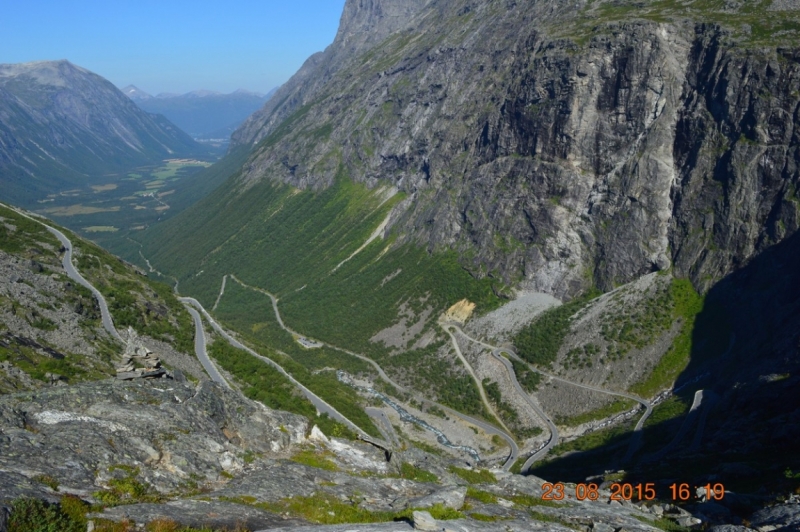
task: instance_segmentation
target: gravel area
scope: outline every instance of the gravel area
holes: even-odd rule
[[[485,338],[498,343],[507,341],[528,324],[539,314],[547,309],[561,304],[560,300],[548,294],[528,291],[520,291],[514,300],[483,316],[472,320],[466,325],[465,331],[472,336]]]

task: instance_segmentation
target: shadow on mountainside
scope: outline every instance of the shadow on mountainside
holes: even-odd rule
[[[577,452],[554,459],[535,468],[533,473],[546,479],[579,482],[611,470],[626,469],[628,481],[663,482],[660,494],[668,493],[667,484],[679,480],[697,484],[710,481],[725,483],[726,489],[765,494],[797,489],[800,480],[787,478],[786,470],[800,471],[800,397],[797,391],[800,380],[800,233],[795,233],[717,283],[706,295],[702,312],[697,318],[693,332],[690,364],[679,377],[673,390],[674,398],[660,405],[662,416],[665,409],[691,405],[696,390],[704,389],[704,400],[682,437],[663,455],[654,454],[678,434],[686,414],[645,426],[642,437],[643,446],[628,464],[624,460],[631,432],[621,432],[591,451]],[[651,419],[659,420],[659,407]],[[705,429],[698,435],[698,425]]]

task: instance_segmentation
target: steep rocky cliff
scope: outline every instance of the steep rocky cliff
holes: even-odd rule
[[[244,188],[261,179],[279,180],[301,188],[325,188],[340,174],[368,185],[392,184],[409,196],[395,208],[388,230],[432,249],[457,248],[472,258],[464,264],[478,276],[489,272],[511,282],[561,296],[574,296],[594,284],[605,289],[671,265],[704,288],[797,229],[798,128],[800,65],[797,6],[718,6],[696,3],[684,8],[656,3],[638,11],[626,3],[480,2],[444,0],[425,3],[347,2],[337,40],[322,54],[312,57],[276,97],[233,136],[234,143],[256,147],[241,176]]]

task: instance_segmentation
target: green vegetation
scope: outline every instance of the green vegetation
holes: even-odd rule
[[[470,517],[478,521],[490,522],[494,522],[509,519],[511,518],[506,518],[494,515],[483,514],[481,513],[474,512],[469,514]]]
[[[541,381],[541,374],[533,370],[525,364],[515,359],[510,359],[517,379],[519,383],[526,392],[531,393],[536,392]]]
[[[337,465],[329,459],[334,453],[317,451],[311,449],[306,449],[294,454],[291,458],[292,461],[312,467],[329,471],[338,471],[339,469]]]
[[[531,510],[529,515],[535,520],[543,522],[551,522],[560,524],[568,528],[575,529],[575,523],[565,519],[560,518],[556,516],[537,511]]]
[[[8,524],[8,532],[86,532],[88,522],[87,513],[92,510],[91,506],[74,495],[65,495],[58,504],[51,504],[43,500],[31,498],[19,498],[11,502],[12,509]],[[149,532],[213,532],[212,528],[200,528],[186,527],[167,519],[156,519],[145,526],[144,531]],[[132,532],[136,527],[129,521],[116,522],[100,519],[93,519],[95,532]]]
[[[389,512],[383,511],[375,512],[359,507],[360,497],[347,501],[343,501],[331,495],[317,493],[309,497],[291,497],[276,503],[255,503],[254,506],[270,511],[283,514],[285,513],[302,518],[314,523],[323,524],[362,523],[387,522],[411,519],[414,508],[396,512]],[[459,519],[464,517],[463,513],[438,504],[426,510],[437,520]],[[231,501],[243,503],[240,499]]]
[[[486,378],[482,380],[482,385],[489,399],[494,405],[501,417],[508,423],[516,425],[519,421],[519,417],[517,412],[511,404],[503,400],[501,391],[498,383]]]
[[[636,519],[646,524],[668,532],[688,532],[693,529],[686,527],[682,527],[672,520],[667,518],[660,518],[653,520],[646,517],[634,514],[630,514]]]
[[[52,356],[40,353],[37,349],[21,344],[16,338],[3,336],[7,347],[0,346],[0,361],[8,361],[12,363],[31,377],[39,381],[49,383],[48,373],[60,375],[72,383],[82,382],[104,378],[111,369],[110,365],[100,364],[98,368],[92,366],[85,355],[69,354],[60,359]]]
[[[666,277],[659,277],[649,293],[640,298],[633,305],[625,299],[626,289],[622,289],[610,297],[610,304],[614,308],[601,317],[601,335],[608,345],[606,355],[600,362],[606,363],[624,359],[632,349],[641,349],[652,344],[665,332],[671,328],[676,318],[674,311],[675,307],[675,280],[668,284]]]
[[[669,296],[672,302],[672,319],[679,319],[681,323],[681,330],[670,347],[646,379],[630,388],[631,392],[648,398],[673,383],[680,374],[688,365],[692,352],[692,341],[697,317],[703,309],[704,299],[696,292],[688,279],[673,279],[669,289]]]
[[[422,349],[410,350],[396,354],[382,361],[383,368],[387,371],[402,374],[411,384],[416,389],[437,394],[439,402],[455,410],[491,419],[491,415],[486,411],[474,381],[470,376],[462,373],[448,361],[439,357],[436,352],[445,343],[441,342],[435,342]]]
[[[514,463],[510,469],[510,472],[516,474],[522,474],[522,468],[524,464],[527,459],[527,457],[519,457]]]
[[[452,473],[455,474],[471,484],[483,484],[496,483],[497,480],[494,474],[489,471],[484,469],[476,470],[472,470],[461,468],[455,466],[451,466],[447,469]]]
[[[209,345],[209,354],[226,370],[244,383],[243,392],[248,398],[258,401],[271,408],[292,412],[307,417],[311,423],[317,424],[322,431],[329,436],[344,437],[356,439],[357,435],[343,425],[333,420],[325,414],[321,416],[316,416],[316,409],[286,377],[271,365],[254,357],[245,351],[235,348],[220,338]],[[362,422],[366,414],[351,400],[344,405],[351,407],[343,412],[341,401],[331,401],[343,414],[356,423]],[[295,363],[293,367],[306,377],[314,377],[314,383],[319,383],[323,386],[328,383],[321,374],[313,376],[303,368]],[[278,357],[277,360],[285,369],[291,360]],[[331,397],[338,397],[335,390],[325,396],[326,402]],[[372,430],[377,431],[371,423]]]
[[[182,293],[191,293],[210,309],[216,301],[223,276],[233,274],[248,286],[269,291],[279,298],[281,315],[286,324],[298,333],[374,357],[390,371],[411,379],[415,388],[433,391],[444,404],[464,412],[486,416],[476,386],[467,375],[460,375],[436,356],[437,341],[422,349],[406,349],[391,357],[389,347],[369,340],[379,331],[397,322],[400,305],[419,316],[427,310],[428,322],[422,333],[431,333],[437,314],[465,297],[478,305],[478,313],[499,306],[497,280],[475,278],[461,266],[454,251],[432,253],[409,244],[397,244],[394,236],[376,239],[353,256],[402,198],[402,193],[389,198],[385,189],[370,190],[340,175],[332,186],[320,191],[301,191],[266,180],[255,185],[242,195],[232,181],[172,221],[153,228],[143,243],[143,252],[158,268],[178,277]],[[373,372],[366,364],[331,348],[305,350],[277,325],[268,297],[241,286],[229,278],[217,311],[220,319],[245,336],[252,343],[289,354],[296,365],[313,371],[339,367],[355,374]],[[284,366],[293,376],[322,396],[326,389],[308,385],[302,372]],[[331,378],[325,382],[334,390],[342,387]],[[229,207],[232,201],[238,206],[234,217]]]
[[[477,303],[479,313],[499,305],[491,279],[477,280],[462,267],[455,252],[438,252],[433,254],[409,244],[396,245],[393,235],[386,240],[378,238],[348,260],[385,218],[392,207],[404,198],[400,193],[386,200],[385,191],[372,191],[340,175],[332,187],[319,191],[300,191],[265,180],[241,195],[232,182],[169,223],[155,228],[145,243],[145,251],[160,268],[177,275],[182,288],[210,307],[216,299],[222,277],[232,273],[249,285],[263,288],[279,296],[283,319],[290,327],[309,336],[375,356],[385,356],[387,349],[368,340],[377,332],[398,321],[398,306],[405,302],[416,314],[433,307],[432,321],[438,312],[465,298]],[[237,216],[230,216],[229,203],[236,201]]]
[[[214,313],[218,320],[230,328],[236,330],[253,341],[282,352],[312,371],[327,368],[343,369],[355,375],[366,375],[377,377],[374,368],[366,362],[343,352],[324,346],[320,348],[310,349],[301,346],[295,339],[292,334],[281,328],[278,322],[269,296],[263,292],[244,287],[228,276],[225,292]]]
[[[629,22],[634,19],[646,20],[658,23],[690,19],[698,23],[718,24],[730,31],[737,43],[752,46],[764,45],[769,46],[797,44],[800,40],[800,13],[796,10],[773,11],[766,9],[771,5],[771,0],[758,0],[742,3],[733,10],[725,8],[727,4],[719,0],[695,0],[691,2],[682,2],[678,0],[657,0],[644,3],[638,3],[631,0],[595,2],[589,3],[568,26],[554,27],[558,35],[571,37],[578,45],[585,45],[594,35],[601,35],[608,30],[611,24],[619,22]]]
[[[654,407],[652,413],[645,422],[644,428],[655,427],[665,422],[676,418],[682,416],[688,412],[691,403],[681,396],[672,396]]]
[[[546,506],[547,507],[558,507],[563,506],[563,503],[542,499],[541,496],[537,496],[525,494],[516,494],[508,498],[510,500],[520,507]]]
[[[112,466],[108,468],[110,473],[118,470],[126,473],[120,478],[113,478],[108,481],[109,488],[106,490],[98,491],[93,494],[94,498],[107,506],[114,506],[127,504],[144,503],[156,503],[164,501],[164,496],[160,494],[152,487],[137,478],[140,473],[139,468],[122,465]]]
[[[498,497],[492,493],[476,489],[471,486],[470,485],[467,489],[466,497],[476,500],[485,504],[490,504],[497,503]]]
[[[571,317],[591,299],[596,296],[595,292],[544,312],[534,321],[518,333],[514,340],[516,351],[522,358],[533,364],[545,367],[551,367],[556,358],[564,339],[569,332]]]
[[[420,482],[428,482],[435,483],[439,481],[438,477],[432,473],[423,469],[419,468],[408,462],[403,462],[400,467],[400,471],[397,477]]]
[[[440,448],[422,441],[415,440],[410,442],[413,446],[418,448],[430,454],[438,456],[446,456],[445,452]]]
[[[89,508],[87,504],[76,497],[67,495],[62,498],[59,504],[51,504],[43,500],[31,498],[19,498],[13,501],[11,505],[12,509],[8,524],[8,532],[85,532],[87,524],[85,515]]]
[[[627,422],[615,426],[606,428],[585,434],[572,441],[561,443],[551,449],[549,456],[553,457],[557,457],[565,453],[575,451],[588,451],[600,448],[608,444],[613,441],[617,441],[629,434],[633,427],[633,423]]]
[[[41,474],[36,476],[32,479],[38,482],[49,487],[54,491],[58,491],[59,485],[58,480],[49,475]]]
[[[9,253],[30,256],[37,253],[32,249],[38,248],[42,243],[48,244],[54,248],[59,250],[60,244],[57,239],[53,236],[40,224],[16,213],[17,212],[0,205],[0,249]]]
[[[660,449],[674,438],[681,417],[687,414],[690,408],[691,400],[680,396],[673,396],[654,407],[652,412],[644,424],[644,445],[640,452],[645,453],[654,452]],[[672,424],[668,422],[675,420]]]
[[[181,351],[191,353],[194,348],[194,326],[189,314],[167,285],[136,274],[131,267],[96,245],[69,235],[77,252],[76,265],[82,275],[105,296],[118,331],[130,326],[140,334],[145,335],[168,342]]]
[[[602,407],[584,413],[569,417],[561,416],[556,416],[555,420],[559,425],[573,427],[592,421],[604,419],[613,415],[630,410],[637,403],[629,399],[616,399]]]

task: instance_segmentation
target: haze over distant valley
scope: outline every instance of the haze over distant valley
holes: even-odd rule
[[[163,115],[197,140],[202,142],[226,146],[232,132],[247,118],[254,112],[262,107],[276,89],[265,94],[261,94],[240,89],[229,94],[203,90],[194,91],[180,95],[164,93],[153,96],[132,85],[120,89],[142,109],[150,113]]]

